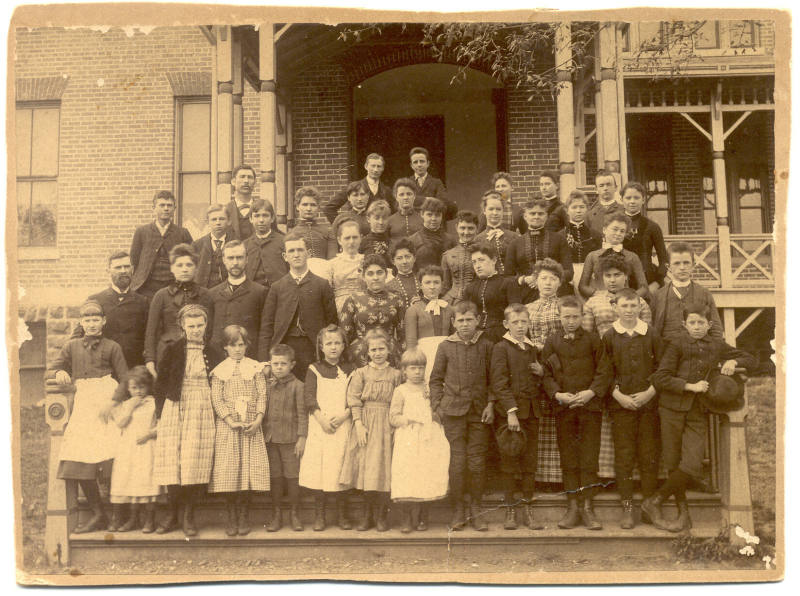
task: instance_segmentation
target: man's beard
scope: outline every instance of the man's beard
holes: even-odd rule
[[[131,275],[127,274],[120,274],[112,276],[112,283],[118,288],[122,290],[126,290],[130,286],[131,282]]]
[[[244,274],[244,270],[245,269],[236,267],[228,270],[228,275],[233,278],[236,279],[240,278]]]

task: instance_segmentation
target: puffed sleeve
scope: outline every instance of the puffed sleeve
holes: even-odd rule
[[[389,413],[389,419],[390,425],[396,428],[402,426],[405,419],[403,416],[404,404],[404,392],[400,387],[396,387],[394,390],[391,401]]]

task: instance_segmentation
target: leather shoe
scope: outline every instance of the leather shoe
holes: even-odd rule
[[[558,527],[564,529],[572,529],[578,526],[581,522],[578,505],[576,499],[568,499],[568,508],[561,520],[558,523]]]
[[[633,529],[635,526],[635,521],[634,517],[633,504],[631,500],[622,500],[622,507],[623,511],[620,523],[620,527],[623,529]]]
[[[504,530],[516,530],[518,527],[516,519],[516,508],[512,505],[506,506],[506,512],[504,524]]]
[[[527,504],[525,507],[525,522],[528,529],[533,530],[541,530],[545,527],[543,524],[535,519],[534,512],[534,508],[532,504]]]
[[[583,506],[580,510],[580,517],[585,527],[590,530],[602,530],[602,525],[597,518],[593,510],[591,501],[585,501]]]
[[[477,531],[483,532],[488,530],[488,525],[486,521],[483,516],[480,505],[473,501],[470,505],[470,519],[472,527]]]

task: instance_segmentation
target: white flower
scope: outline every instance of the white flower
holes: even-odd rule
[[[743,538],[744,538],[747,533],[746,532],[741,526],[737,525],[735,529],[735,532],[738,537]]]
[[[774,566],[775,560],[771,558],[768,554],[761,558],[763,559],[761,560],[765,562],[765,569],[769,569]]]
[[[755,552],[752,546],[746,545],[739,550],[739,553],[745,555],[750,556],[754,556]]]
[[[735,532],[737,536],[745,540],[746,544],[759,544],[761,539],[757,536],[750,535],[746,530],[737,525],[735,529]]]

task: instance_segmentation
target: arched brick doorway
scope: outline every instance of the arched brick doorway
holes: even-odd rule
[[[506,147],[506,114],[504,89],[491,77],[476,70],[468,70],[463,81],[452,82],[459,69],[455,65],[426,62],[384,69],[353,85],[353,144],[355,163],[362,164],[367,154],[378,151],[387,159],[384,181],[391,185],[397,178],[411,173],[408,157],[409,149],[418,145],[426,147],[431,153],[431,173],[444,180],[450,195],[461,208],[478,210],[481,193],[488,188],[492,172],[507,168]]]

